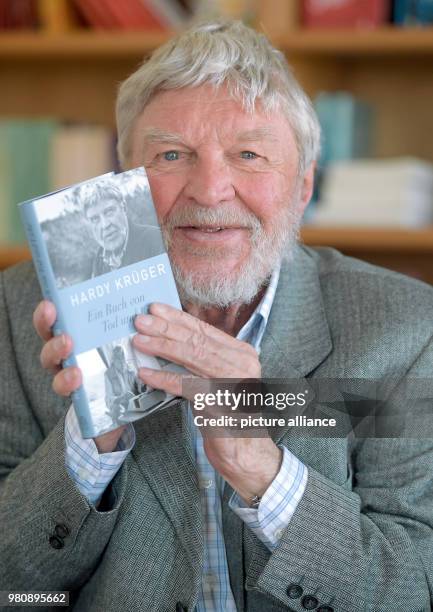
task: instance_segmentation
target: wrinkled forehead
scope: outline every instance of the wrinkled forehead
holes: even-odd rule
[[[272,112],[265,109],[259,99],[252,109],[246,108],[244,104],[223,86],[216,88],[211,85],[205,84],[197,87],[187,87],[175,90],[160,91],[148,102],[135,122],[133,134],[133,148],[143,144],[151,144],[155,142],[174,143],[186,137],[191,140],[204,140],[215,136],[226,141],[237,140],[267,140],[289,145],[294,142],[294,133],[287,118],[279,109]]]

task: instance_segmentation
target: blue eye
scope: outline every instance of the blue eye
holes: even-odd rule
[[[241,157],[244,159],[255,159],[257,158],[257,154],[251,151],[242,151],[241,153]]]
[[[170,151],[168,151],[163,153],[163,156],[165,160],[170,161],[175,161],[179,159],[179,152],[174,150]]]

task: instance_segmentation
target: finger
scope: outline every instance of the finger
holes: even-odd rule
[[[52,385],[53,390],[59,395],[64,396],[68,396],[80,386],[82,382],[82,376],[81,371],[78,367],[72,366],[67,368],[63,369],[54,377]]]
[[[52,372],[57,372],[61,366],[61,362],[68,357],[72,350],[72,339],[64,333],[60,335],[52,338],[46,342],[41,351],[40,355],[40,359],[42,367]]]
[[[145,354],[158,356],[183,366],[193,373],[202,377],[213,378],[260,378],[260,364],[257,357],[257,353],[252,354],[240,352],[214,342],[207,342],[196,335],[188,344],[162,337],[154,337],[141,334],[137,334],[132,340],[133,346]]]
[[[33,314],[33,324],[38,335],[44,340],[49,340],[52,336],[52,326],[54,325],[56,318],[56,310],[54,304],[47,300],[43,300],[37,306]]]
[[[193,385],[185,383],[200,380],[190,375],[175,373],[175,372],[156,370],[149,368],[139,368],[138,373],[139,376],[142,381],[153,388],[163,390],[172,395],[185,397],[185,399],[191,400],[194,398]],[[189,388],[191,392],[187,392]],[[185,392],[189,395],[188,397]]]
[[[154,312],[166,312],[166,318],[153,314],[136,316],[136,328],[145,336],[162,337],[180,342],[186,345],[174,354],[165,358],[174,360],[178,358],[182,359],[183,354],[191,356],[192,363],[199,367],[194,373],[204,376],[217,376],[215,371],[217,355],[222,363],[222,370],[218,373],[220,377],[257,376],[258,355],[255,349],[248,343],[241,341],[186,313],[182,313],[174,308],[159,304],[153,304],[151,307]],[[184,360],[175,362],[187,365]],[[199,368],[200,363],[205,369]],[[168,342],[165,348],[169,348]]]
[[[191,330],[181,325],[174,323],[169,320],[153,315],[147,314],[143,315],[140,315],[135,318],[134,323],[137,330],[145,335],[158,336],[164,337],[182,342],[188,342],[191,336]]]
[[[200,333],[205,336],[225,344],[229,344],[233,346],[235,350],[238,348],[240,341],[234,337],[203,321],[183,311],[166,304],[156,303],[152,303],[149,308],[150,313],[173,324],[176,324],[185,327],[191,331]],[[246,343],[241,343],[253,350],[251,346]]]

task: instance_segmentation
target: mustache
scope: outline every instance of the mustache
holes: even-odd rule
[[[233,205],[210,208],[200,206],[196,205],[186,205],[172,212],[162,223],[162,227],[165,232],[171,233],[176,227],[183,226],[196,226],[205,225],[243,227],[252,230],[253,233],[258,232],[262,229],[262,223],[253,213],[233,207]]]

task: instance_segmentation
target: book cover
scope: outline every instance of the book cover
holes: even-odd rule
[[[74,352],[63,365],[77,365],[83,372],[83,384],[72,396],[83,438],[94,437],[140,418],[171,403],[174,398],[144,385],[137,376],[138,366],[177,369],[175,365],[158,358],[146,356],[134,350],[131,343],[135,330],[133,322],[136,315],[147,311],[151,302],[160,302],[181,308],[168,257],[163,243],[144,168],[138,168],[127,172],[106,175],[39,198],[24,202],[19,207],[44,297],[54,302],[58,315],[54,328],[55,335],[66,332],[73,338]]]

